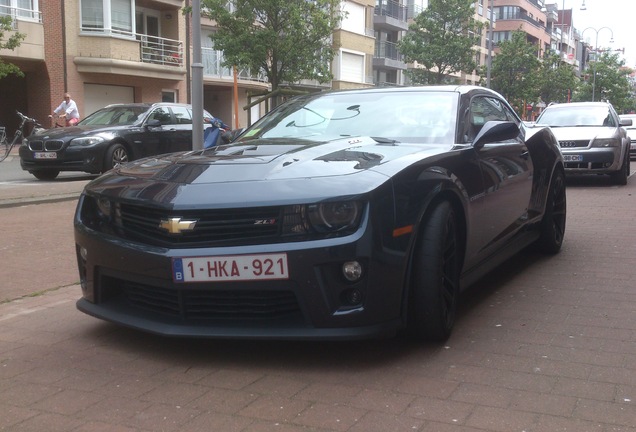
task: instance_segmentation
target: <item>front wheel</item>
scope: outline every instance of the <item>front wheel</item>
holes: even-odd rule
[[[540,225],[540,235],[535,244],[537,250],[542,253],[549,254],[555,254],[559,252],[563,242],[565,230],[567,209],[565,177],[563,171],[557,170],[552,177],[549,188],[544,215]]]
[[[103,173],[111,169],[116,168],[125,163],[129,161],[128,153],[126,149],[123,145],[119,144],[114,144],[107,149],[104,161],[104,168]]]
[[[60,171],[51,169],[45,169],[47,170],[43,170],[33,171],[32,173],[37,179],[42,180],[54,180],[58,175]]]
[[[613,184],[618,185],[627,185],[627,180],[630,174],[630,156],[628,153],[624,158],[623,164],[621,166],[620,170],[610,175],[611,180]]]
[[[455,320],[459,293],[460,251],[456,212],[448,201],[443,201],[436,206],[425,221],[417,242],[411,274],[412,288],[410,315],[410,328],[418,339],[429,341],[443,342],[450,336]]]

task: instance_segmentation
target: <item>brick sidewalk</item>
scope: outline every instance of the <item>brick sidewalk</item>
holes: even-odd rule
[[[626,187],[613,187],[601,177],[568,183],[568,227],[562,253],[552,258],[523,253],[482,281],[464,296],[457,327],[446,346],[418,345],[403,338],[352,343],[296,343],[166,339],[104,323],[75,311],[74,303],[81,293],[77,285],[63,286],[32,297],[25,297],[0,305],[0,431],[220,431],[224,432],[303,431],[384,432],[390,431],[465,432],[471,431],[580,432],[636,431],[636,266],[636,180],[631,177]],[[40,204],[37,211],[44,216],[52,204]],[[38,261],[36,251],[30,256],[15,259]]]

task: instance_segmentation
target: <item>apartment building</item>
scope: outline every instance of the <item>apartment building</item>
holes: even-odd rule
[[[514,31],[520,30],[526,34],[527,41],[536,46],[536,51],[537,57],[542,57],[544,52],[552,47],[552,33],[546,30],[548,19],[546,15],[545,0],[490,0],[493,5],[493,10],[497,24],[496,29],[493,33],[493,41],[495,45],[506,40],[510,40]]]
[[[24,78],[12,76],[0,80],[0,92],[5,102],[0,109],[0,123],[12,128],[16,109],[43,121],[60,102],[65,91],[70,93],[84,116],[110,103],[125,102],[157,102],[161,101],[190,102],[191,34],[191,18],[181,12],[188,2],[181,0],[0,0],[0,13],[14,17],[15,29],[28,37],[17,50],[0,52],[3,59],[16,64],[24,71]],[[204,108],[228,123],[245,126],[248,113],[238,109],[239,118],[235,118],[233,94],[234,71],[221,67],[222,53],[211,49],[205,26],[201,32],[204,69]],[[268,88],[267,80],[244,71],[237,71],[238,106],[246,105],[249,91]]]

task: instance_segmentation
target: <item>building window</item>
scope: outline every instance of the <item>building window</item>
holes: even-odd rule
[[[4,15],[8,15],[18,19],[39,20],[39,9],[38,0],[0,0],[0,16]]]
[[[131,34],[134,32],[133,25],[133,9],[132,0],[81,0],[81,17],[82,31],[95,31],[107,33],[112,32],[126,34]]]

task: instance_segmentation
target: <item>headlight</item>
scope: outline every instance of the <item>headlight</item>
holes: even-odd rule
[[[608,138],[604,139],[595,139],[592,143],[592,147],[619,147],[620,145],[620,140],[612,138]]]
[[[308,208],[308,215],[311,226],[318,232],[334,232],[357,226],[360,219],[361,211],[361,204],[356,201],[340,201],[338,202],[330,202],[311,205]]]
[[[112,216],[112,206],[110,200],[103,198],[97,198],[97,205],[98,215],[100,219],[106,220],[110,220]]]
[[[104,138],[96,136],[92,136],[88,137],[76,138],[72,140],[71,139],[70,145],[83,146],[90,146],[104,141]]]

